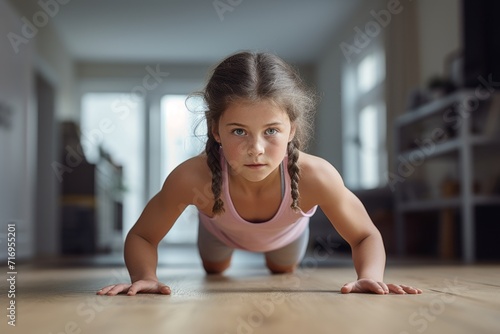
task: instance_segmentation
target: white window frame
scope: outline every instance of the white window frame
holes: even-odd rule
[[[160,155],[161,179],[165,180],[168,175],[173,169],[186,160],[203,152],[206,139],[206,123],[199,112],[200,108],[195,101],[202,103],[199,99],[190,98],[188,101],[188,94],[165,94],[160,101],[160,119],[161,129],[160,133],[161,143],[160,147],[161,151]],[[195,244],[197,239],[198,215],[198,211],[193,205],[189,205],[179,217],[174,225],[164,239],[163,242],[173,244]],[[170,116],[171,121],[176,119],[185,121],[173,127],[169,127],[169,111],[176,116]],[[172,98],[175,102],[168,103],[168,98]],[[177,132],[169,134],[169,131]],[[176,130],[181,130],[180,133]]]
[[[342,137],[343,145],[343,167],[345,184],[351,189],[371,189],[384,186],[387,181],[387,168],[388,160],[386,144],[386,128],[385,83],[386,66],[385,57],[382,41],[372,40],[371,45],[362,51],[349,63],[344,63],[342,77],[342,117],[343,133]],[[379,116],[376,125],[378,143],[375,143],[377,160],[375,176],[371,175],[371,182],[368,175],[363,170],[360,125],[360,114],[363,109],[371,105],[376,108]],[[361,90],[357,75],[360,65],[367,56],[374,56],[377,60],[375,85],[366,91]]]

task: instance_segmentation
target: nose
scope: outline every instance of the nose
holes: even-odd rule
[[[261,138],[259,137],[255,137],[251,139],[251,140],[248,147],[248,154],[251,156],[257,156],[264,153],[264,145]]]

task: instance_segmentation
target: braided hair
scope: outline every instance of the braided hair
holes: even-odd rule
[[[288,115],[291,122],[296,128],[294,138],[288,144],[287,150],[288,156],[288,170],[291,180],[292,209],[299,210],[299,201],[300,195],[298,187],[300,176],[300,170],[298,160],[300,150],[304,149],[312,129],[312,119],[316,101],[315,94],[304,85],[297,72],[289,65],[276,55],[265,53],[240,52],[226,58],[213,69],[204,90],[199,94],[203,97],[206,107],[204,112],[207,125],[207,139],[205,150],[207,157],[207,163],[212,173],[212,183],[211,188],[214,198],[212,212],[216,215],[224,212],[224,204],[220,197],[222,185],[222,171],[219,155],[220,146],[211,131],[217,127],[220,117],[232,101],[241,100],[257,101],[270,100],[278,104]]]

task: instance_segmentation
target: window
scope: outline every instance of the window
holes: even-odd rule
[[[359,57],[358,61],[354,61],[344,67],[343,80],[342,110],[343,126],[344,179],[347,186],[352,189],[369,189],[381,186],[386,182],[387,165],[386,138],[386,115],[384,99],[385,61],[384,53],[381,48],[372,48]]]
[[[144,137],[144,101],[131,94],[113,93],[88,93],[82,97],[82,115],[81,120],[82,144],[87,160],[91,163],[98,163],[100,156],[100,149],[108,153],[114,162],[123,167],[123,183],[124,187],[123,200],[123,238],[139,217],[145,204],[144,197]]]
[[[188,100],[189,110],[186,106],[186,95],[165,95],[161,101],[161,176],[163,181],[173,169],[186,160],[201,153],[204,150],[206,126],[205,122],[199,123],[200,115],[196,111],[201,106],[201,102],[193,97]],[[165,241],[169,243],[195,243],[196,241],[198,222],[198,212],[194,206],[188,206],[166,236]]]

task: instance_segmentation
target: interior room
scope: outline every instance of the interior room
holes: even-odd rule
[[[498,333],[500,329],[500,248],[497,240],[500,230],[500,31],[495,14],[500,12],[500,3],[491,0],[289,0],[139,1],[125,0],[0,0],[0,135],[0,267],[6,280],[1,280],[2,333],[164,333],[331,333],[333,327],[342,333]],[[293,273],[272,274],[262,253],[236,249],[228,271],[214,275],[206,274],[197,246],[199,222],[197,206],[188,205],[158,246],[157,278],[171,288],[171,294],[95,295],[102,287],[131,281],[124,259],[124,241],[148,202],[162,189],[164,181],[178,165],[204,152],[208,125],[203,117],[204,103],[199,97],[214,67],[226,57],[242,50],[273,53],[291,65],[317,98],[311,139],[304,151],[323,159],[337,169],[346,188],[360,200],[369,217],[382,236],[386,259],[384,282],[420,288],[421,294],[342,293],[343,284],[358,280],[352,248],[320,206],[310,219],[306,253]],[[202,202],[212,190],[206,188],[193,195]]]

